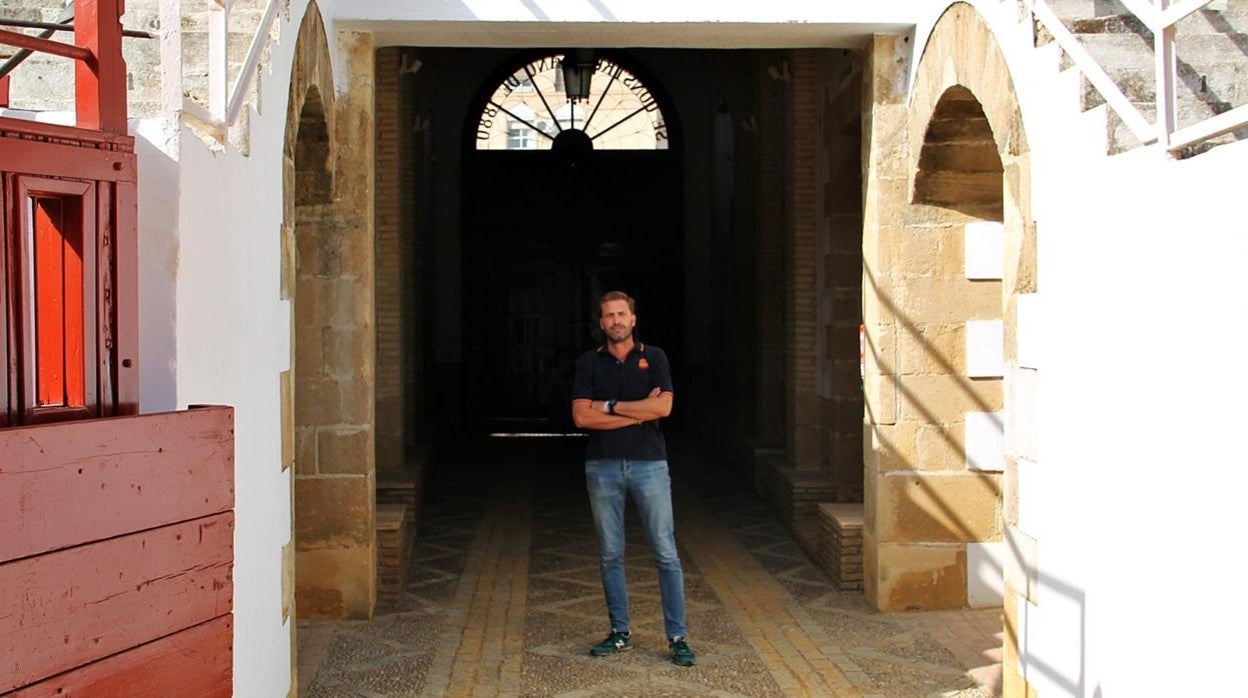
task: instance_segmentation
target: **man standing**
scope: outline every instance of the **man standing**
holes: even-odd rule
[[[676,546],[669,474],[664,439],[657,420],[669,416],[673,402],[673,389],[667,355],[658,347],[635,342],[632,334],[636,323],[634,300],[623,292],[615,291],[605,294],[600,301],[600,327],[606,337],[605,345],[582,354],[577,363],[572,398],[573,423],[590,431],[585,468],[592,513],[600,543],[600,569],[611,629],[610,634],[590,651],[593,656],[606,656],[631,649],[631,634],[624,564],[625,542],[625,499],[630,494],[639,512],[658,571],[663,614],[672,661],[679,666],[692,666],[697,658],[686,642],[683,573]]]

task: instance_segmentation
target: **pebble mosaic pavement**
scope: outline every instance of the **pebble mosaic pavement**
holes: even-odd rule
[[[839,592],[741,479],[699,459],[694,451],[673,442],[671,458],[678,541],[685,573],[688,637],[699,658],[696,667],[682,668],[669,663],[662,626],[657,577],[635,512],[630,511],[626,557],[635,650],[606,658],[590,658],[587,650],[608,631],[581,463],[583,440],[493,440],[455,463],[441,463],[430,478],[406,588],[398,602],[380,607],[373,621],[302,621],[298,627],[298,695],[310,698],[428,696],[821,696],[986,698],[1000,694],[1001,614],[999,610],[882,614],[872,610],[859,592]]]

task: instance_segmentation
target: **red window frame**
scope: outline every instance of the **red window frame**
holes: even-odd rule
[[[7,369],[10,420],[15,416],[20,423],[29,424],[102,416],[113,411],[107,407],[111,401],[110,324],[104,303],[109,297],[108,253],[101,243],[96,222],[107,219],[107,198],[95,182],[15,174],[7,182],[12,204],[9,220],[12,230],[8,255],[9,300],[6,304],[10,330]]]

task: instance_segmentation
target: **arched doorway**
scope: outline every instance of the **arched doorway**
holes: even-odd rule
[[[283,465],[293,466],[292,553],[286,555],[287,613],[303,618],[366,618],[373,614],[376,596],[374,513],[374,431],[371,376],[373,363],[370,236],[344,214],[342,169],[337,159],[335,93],[324,26],[317,6],[311,3],[302,21],[292,72],[285,146],[282,294],[292,301],[291,370],[283,376]]]
[[[622,53],[577,51],[567,53],[527,53],[506,64],[483,86],[465,131],[463,162],[463,322],[465,346],[465,424],[471,431],[561,433],[571,431],[568,404],[574,358],[599,340],[592,312],[596,297],[611,289],[625,290],[639,301],[639,337],[660,336],[675,362],[680,355],[683,249],[681,161],[667,102],[652,79],[643,78],[644,68]]]
[[[867,524],[864,533],[864,589],[876,608],[893,610],[1004,606],[1006,619],[1018,605],[1006,571],[1020,551],[1015,547],[1017,465],[1027,454],[1012,425],[1029,401],[1026,372],[1017,367],[1014,344],[1018,298],[1035,290],[1034,226],[1031,222],[1029,149],[1010,72],[992,31],[969,4],[955,3],[936,24],[917,67],[910,103],[902,110],[876,109],[876,119],[883,130],[891,119],[909,135],[906,162],[876,159],[868,189],[869,208],[895,213],[870,219],[864,231],[867,425],[870,445],[866,454]],[[910,185],[894,187],[893,177]]]

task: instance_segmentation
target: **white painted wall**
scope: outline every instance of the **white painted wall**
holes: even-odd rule
[[[1248,351],[1248,231],[1241,178],[1248,161],[1248,143],[1225,146],[1181,162],[1153,149],[1106,157],[1104,110],[1079,114],[1074,74],[1057,76],[1055,54],[1033,49],[1014,20],[1012,4],[985,0],[975,4],[997,30],[1019,97],[1033,161],[1034,216],[1038,227],[1038,292],[1020,311],[1020,357],[1038,369],[1036,387],[1027,387],[1036,419],[1034,434],[1012,439],[1036,461],[1022,463],[1019,479],[1020,552],[1034,539],[1035,603],[1020,604],[1022,672],[1042,696],[1225,695],[1240,658],[1240,629],[1248,620],[1230,571],[1242,542],[1246,458],[1234,437],[1243,432],[1248,376],[1239,366]]]
[[[178,213],[177,340],[177,402],[180,407],[193,403],[230,404],[236,409],[236,514],[234,584],[234,694],[240,698],[286,696],[290,683],[290,629],[282,617],[282,549],[291,539],[291,474],[281,469],[279,373],[290,368],[290,303],[280,299],[280,228],[282,212],[282,155],[290,79],[296,38],[307,0],[294,0],[280,26],[280,37],[272,46],[270,60],[260,71],[263,102],[250,117],[250,155],[245,157],[232,148],[210,147],[186,126],[180,134],[181,199]]]
[[[1248,376],[1239,366],[1248,350],[1248,286],[1242,265],[1248,256],[1242,182],[1248,146],[1242,142],[1178,163],[1144,151],[1113,158],[1092,158],[1036,174],[1048,181],[1059,204],[1038,212],[1041,315],[1046,340],[1040,367],[1038,462],[1030,479],[1036,489],[1020,492],[1020,506],[1038,542],[1040,584],[1038,604],[1027,611],[1034,621],[1025,637],[1033,652],[1030,673],[1042,695],[1068,695],[1061,682],[1078,679],[1077,664],[1061,663],[1062,675],[1049,680],[1041,666],[1083,644],[1083,695],[1218,695],[1240,657],[1240,631],[1248,616],[1229,583],[1236,550],[1242,549],[1242,511],[1248,461],[1235,438],[1243,433]],[[1069,597],[1080,599],[1081,614]]]

